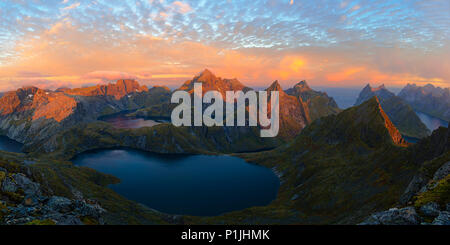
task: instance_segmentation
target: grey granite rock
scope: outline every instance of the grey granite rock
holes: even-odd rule
[[[440,212],[439,216],[435,218],[432,224],[435,225],[450,225],[450,212],[445,211],[441,211],[443,212]]]
[[[386,211],[379,212],[372,215],[359,225],[417,225],[421,223],[421,219],[418,215],[413,207],[406,207],[401,209],[396,208],[392,208]]]
[[[440,212],[439,208],[439,204],[435,203],[436,202],[432,202],[427,204],[426,204],[421,207],[420,206],[420,211],[426,216],[434,217],[438,216]]]

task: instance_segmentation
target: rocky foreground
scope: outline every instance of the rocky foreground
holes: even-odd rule
[[[432,179],[428,181],[418,175],[416,175],[410,183],[403,196],[403,203],[405,200],[409,204],[416,204],[409,206],[392,208],[386,211],[378,212],[373,214],[360,224],[363,225],[443,225],[450,225],[450,201],[448,195],[450,180],[450,160],[437,170]],[[412,198],[408,198],[412,194],[416,197],[413,201]]]
[[[8,171],[4,168],[0,168],[0,224],[14,225],[21,224],[73,225],[92,224],[105,224],[102,216],[106,211],[99,205],[97,201],[90,199],[84,199],[82,193],[74,189],[73,190],[75,198],[71,199],[62,196],[46,195],[42,189],[40,184],[33,181],[23,173],[16,173]]]

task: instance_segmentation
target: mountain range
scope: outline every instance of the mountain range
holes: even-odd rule
[[[418,86],[414,84],[407,84],[400,92],[398,96],[410,104],[415,110],[428,114],[446,121],[450,121],[450,88],[444,88],[436,87],[431,84],[428,84],[422,87]]]
[[[265,91],[278,91],[280,95],[280,136],[273,138],[260,138],[259,127],[176,127],[169,123],[134,129],[118,129],[98,118],[116,113],[146,117],[161,116],[170,117],[170,112],[174,105],[170,103],[171,90],[164,87],[147,88],[132,80],[120,80],[115,83],[74,89],[63,88],[51,91],[28,87],[5,93],[0,99],[0,133],[24,143],[25,154],[0,152],[0,223],[23,224],[30,222],[44,223],[54,221],[58,224],[184,224],[356,224],[363,222],[377,224],[391,224],[384,219],[385,211],[395,206],[407,208],[408,215],[433,203],[437,203],[440,215],[449,203],[449,168],[444,167],[450,162],[450,131],[442,126],[432,133],[424,131],[411,107],[402,99],[392,94],[383,86],[374,89],[369,85],[364,88],[355,106],[341,111],[333,99],[325,93],[312,90],[304,80],[284,91],[278,81],[274,81]],[[278,175],[281,184],[276,199],[266,206],[248,208],[213,217],[199,217],[163,214],[121,197],[107,186],[119,182],[117,178],[90,169],[75,166],[69,161],[76,155],[91,149],[126,147],[160,153],[187,154],[231,154],[252,163],[271,168]],[[221,79],[207,69],[177,89],[192,92],[193,82],[202,82],[204,91],[251,90],[236,79]],[[404,134],[422,138],[416,144],[406,143]],[[429,216],[423,222],[430,223],[438,218]],[[44,212],[27,215],[38,207]],[[390,218],[397,222],[400,211]],[[434,175],[446,177],[434,179]]]
[[[51,136],[80,123],[96,121],[101,116],[119,112],[126,110],[133,110],[147,106],[161,103],[169,100],[171,92],[168,88],[160,87],[154,87],[150,89],[144,86],[140,86],[136,81],[130,80],[119,80],[115,84],[101,85],[83,88],[69,89],[58,89],[54,91],[43,90],[36,87],[27,87],[6,93],[0,99],[0,131],[9,137],[25,144],[45,140]]]

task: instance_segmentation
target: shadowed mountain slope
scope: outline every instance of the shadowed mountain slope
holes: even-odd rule
[[[430,134],[430,132],[420,119],[415,113],[413,109],[402,99],[389,91],[382,85],[377,88],[373,88],[368,84],[361,92],[355,104],[355,105],[359,105],[365,101],[375,96],[379,99],[382,107],[393,123],[403,135],[410,137],[417,138],[422,138]]]
[[[290,95],[295,96],[301,100],[301,102],[306,104],[308,108],[308,113],[310,122],[315,120],[321,117],[339,113],[341,111],[333,98],[328,96],[326,93],[317,91],[311,89],[305,81],[298,82],[293,88],[286,90],[286,93]]]
[[[400,97],[409,103],[414,109],[422,112],[442,119],[446,121],[450,121],[450,88],[445,88],[435,87],[431,84],[421,87],[414,84],[409,84],[404,87],[398,95]]]

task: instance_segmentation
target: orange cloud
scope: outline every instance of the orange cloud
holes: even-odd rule
[[[43,88],[55,88],[63,86],[77,87],[124,78],[134,78],[148,85],[165,85],[175,87],[205,68],[210,68],[219,76],[229,78],[237,78],[249,86],[267,86],[274,80],[279,80],[285,89],[303,79],[309,80],[312,85],[335,86],[336,81],[342,86],[352,86],[372,82],[401,85],[411,82],[421,83],[430,82],[448,87],[445,73],[427,77],[422,74],[408,72],[410,67],[401,62],[405,54],[399,51],[382,53],[385,56],[390,53],[389,59],[360,61],[358,53],[350,57],[347,52],[334,49],[301,49],[278,52],[270,48],[248,49],[229,49],[195,41],[175,41],[173,36],[153,36],[149,34],[133,34],[133,36],[118,36],[112,44],[99,33],[84,31],[69,19],[63,19],[38,35],[32,35],[18,41],[15,50],[17,54],[14,60],[0,65],[0,91],[11,90],[24,85],[37,85]],[[436,74],[433,69],[442,70],[447,66],[445,61],[440,63],[443,68],[427,65],[430,74]],[[405,70],[396,71],[397,67]]]
[[[326,79],[329,81],[334,82],[338,82],[352,79],[354,75],[363,71],[367,69],[364,67],[350,67],[352,68],[347,68],[342,71],[337,72],[326,75]]]
[[[272,78],[275,79],[287,80],[288,79],[301,79],[306,77],[309,76],[307,71],[304,69],[306,65],[306,61],[304,57],[296,56],[289,55],[284,57],[283,57],[279,63],[276,69],[271,69],[269,73]]]

